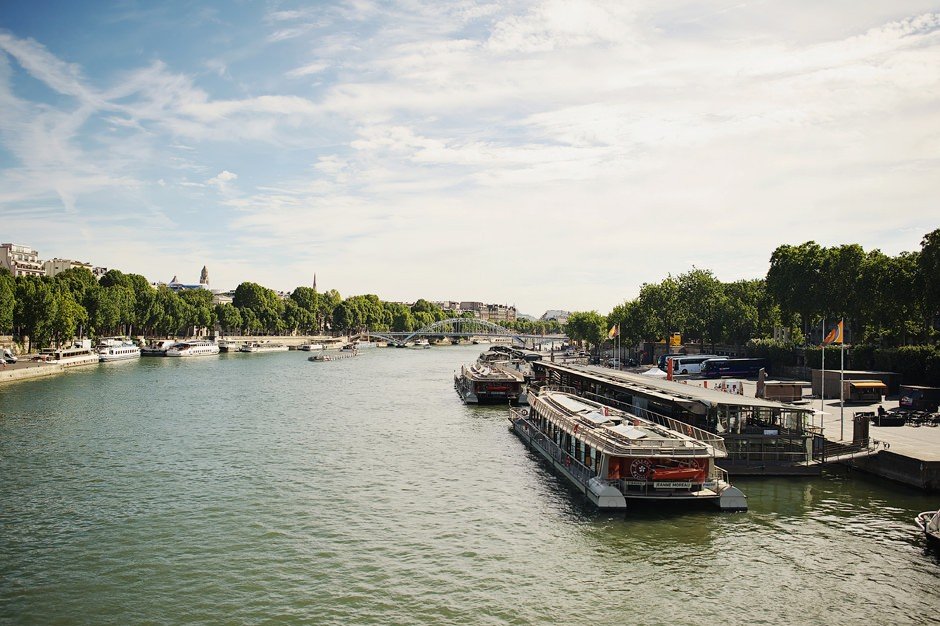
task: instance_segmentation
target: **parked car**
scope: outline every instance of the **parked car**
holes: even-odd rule
[[[17,357],[8,349],[3,349],[2,354],[2,359],[4,363],[12,364],[17,362]]]

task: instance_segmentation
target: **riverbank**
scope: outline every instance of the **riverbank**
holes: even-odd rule
[[[55,375],[64,372],[66,368],[62,365],[25,361],[21,360],[16,363],[0,366],[0,383],[28,380],[43,377]]]

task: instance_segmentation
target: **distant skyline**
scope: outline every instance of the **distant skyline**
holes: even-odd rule
[[[507,304],[536,316],[549,309],[608,311],[649,283],[696,267],[710,269],[723,281],[764,276],[774,247],[813,240],[825,245],[855,243],[890,254],[919,249],[920,237],[940,226],[940,13],[932,2],[691,1],[409,2],[6,2],[0,14],[0,240],[33,246],[44,258],[65,257],[142,274],[152,281],[196,282],[205,264],[213,287],[227,289],[249,280],[284,292],[313,282],[346,296],[369,293],[394,301],[462,299]]]

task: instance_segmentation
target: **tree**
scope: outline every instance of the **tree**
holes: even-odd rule
[[[607,335],[606,318],[595,311],[587,312],[573,312],[569,317],[566,326],[566,332],[571,339],[585,341],[589,344],[598,347],[603,342]]]
[[[53,333],[53,321],[57,313],[58,301],[57,294],[51,279],[45,277],[25,276],[16,277],[16,288],[14,318],[16,322],[28,336],[27,352],[31,351],[34,343],[42,346],[47,344]]]
[[[16,298],[16,282],[10,272],[5,268],[0,268],[0,333],[12,332],[14,325],[14,313]]]
[[[61,286],[56,293],[57,304],[55,308],[55,314],[51,321],[51,334],[56,345],[66,342],[76,335],[76,331],[79,326],[87,323],[87,312],[84,307],[77,303],[69,290]]]
[[[781,245],[771,254],[770,267],[766,276],[766,288],[780,308],[784,322],[790,324],[797,315],[805,333],[808,327],[824,314],[823,296],[826,286],[826,278],[824,274],[824,249],[814,242],[810,241],[798,246]]]
[[[283,329],[284,323],[282,317],[285,305],[274,291],[252,282],[243,282],[236,288],[233,300],[233,304],[240,309],[244,319],[256,319],[263,332],[276,333]],[[250,310],[254,318],[247,318],[244,310]]]
[[[240,332],[243,325],[243,320],[238,308],[229,303],[215,305],[215,315],[221,328],[224,333]]]
[[[921,242],[921,250],[917,261],[920,272],[920,282],[923,292],[923,310],[925,322],[925,338],[932,328],[934,320],[940,312],[940,229],[936,229],[924,236]]]
[[[216,319],[212,299],[212,293],[204,289],[187,289],[179,293],[180,298],[186,306],[183,307],[187,314],[185,318],[185,324],[187,328],[192,328],[195,336],[197,328],[214,328]]]

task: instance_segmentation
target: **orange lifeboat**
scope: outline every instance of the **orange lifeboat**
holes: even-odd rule
[[[673,468],[657,467],[652,470],[651,475],[652,480],[666,481],[701,480],[703,477],[704,471],[698,468]]]

